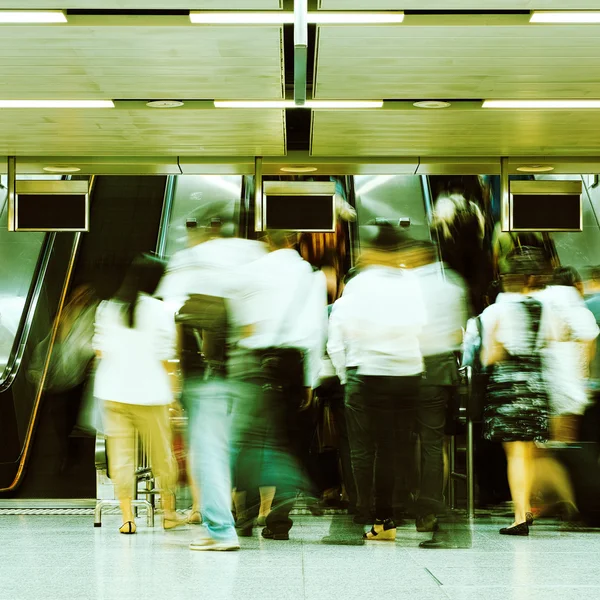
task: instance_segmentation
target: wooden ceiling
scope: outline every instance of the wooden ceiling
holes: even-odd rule
[[[391,99],[393,109],[363,111],[313,111],[310,130],[305,133],[313,156],[391,157],[448,156],[600,156],[600,111],[482,110],[481,99],[600,99],[600,26],[529,25],[528,14],[421,14],[425,11],[525,11],[533,9],[600,9],[599,0],[353,0],[319,0],[322,10],[419,10],[398,26],[320,26],[316,34],[313,95],[315,99]],[[286,152],[286,114],[280,110],[214,110],[212,99],[277,100],[285,95],[284,31],[282,26],[193,26],[185,14],[107,15],[101,10],[279,10],[284,0],[60,0],[60,9],[90,9],[96,14],[70,15],[68,24],[55,26],[0,26],[0,99],[117,99],[117,109],[93,110],[0,109],[0,156],[176,156],[185,157],[218,156],[283,156]],[[58,8],[56,0],[0,0],[0,9]],[[439,111],[413,109],[412,100],[443,99],[452,101],[452,108]],[[146,108],[145,100],[176,99],[188,101],[183,109],[161,110]]]

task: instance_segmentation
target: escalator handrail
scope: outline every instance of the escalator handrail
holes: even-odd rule
[[[56,233],[46,235],[35,271],[32,279],[33,283],[30,288],[19,324],[9,359],[0,379],[0,393],[5,392],[13,383],[18,373],[29,337],[33,320],[37,310],[51,257],[54,249]]]

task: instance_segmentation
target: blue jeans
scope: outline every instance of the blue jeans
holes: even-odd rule
[[[238,540],[231,508],[231,461],[230,454],[231,432],[231,391],[227,380],[218,375],[205,380],[200,377],[193,377],[186,381],[184,391],[186,405],[189,411],[189,427],[190,447],[193,476],[200,488],[201,500],[201,510],[205,526],[210,536],[217,541],[231,541]]]

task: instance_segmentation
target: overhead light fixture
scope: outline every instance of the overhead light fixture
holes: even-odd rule
[[[114,108],[114,104],[112,100],[0,100],[0,108]]]
[[[157,100],[153,101],[146,102],[146,106],[153,108],[175,108],[183,106],[184,102],[180,101],[170,100]]]
[[[0,24],[38,24],[67,23],[65,12],[57,10],[41,11],[30,11],[24,10],[22,11],[0,11]]]
[[[483,108],[506,109],[600,109],[600,100],[485,100],[482,106]]]
[[[52,173],[73,173],[81,171],[81,168],[72,166],[47,166],[42,168],[44,171]]]
[[[312,166],[291,166],[287,167],[281,167],[279,171],[286,173],[291,173],[295,174],[308,173],[316,172],[319,168]]]
[[[190,11],[189,16],[191,22],[195,24],[210,25],[281,25],[294,23],[294,13],[290,11],[231,11]],[[332,12],[314,11],[308,13],[307,20],[308,24],[327,25],[336,25],[399,24],[404,21],[404,12],[400,11],[365,12],[361,11],[350,12],[336,11]]]
[[[554,167],[549,165],[523,165],[525,166],[520,166],[515,169],[520,172],[533,173],[544,173],[554,171]]]
[[[383,107],[383,101],[324,100],[311,100],[307,101],[302,105],[296,105],[293,100],[261,101],[219,101],[215,100],[213,105],[218,108],[255,109],[255,108],[268,109],[291,109],[295,108],[316,109],[362,109],[379,108]]]
[[[534,11],[531,16],[530,23],[563,24],[600,24],[600,11]]]
[[[337,11],[327,12],[317,11],[308,13],[308,23],[322,25],[333,24],[348,25],[357,24],[355,25],[378,24],[401,24],[404,20],[404,12],[400,11],[376,12],[360,12],[362,11],[350,12]]]
[[[426,101],[420,101],[413,103],[413,107],[414,106],[418,108],[431,109],[442,109],[450,107],[451,103],[446,101],[428,100]]]
[[[230,11],[190,11],[189,16],[191,22],[195,24],[212,25],[273,25],[294,24],[294,13],[287,11],[257,11],[251,12],[236,11],[232,10]]]

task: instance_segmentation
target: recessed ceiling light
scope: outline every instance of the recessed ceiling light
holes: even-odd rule
[[[523,165],[525,166],[520,166],[515,169],[520,172],[537,173],[541,173],[554,171],[554,167],[549,165]]]
[[[114,108],[114,104],[112,100],[0,100],[0,108]]]
[[[482,108],[510,109],[600,109],[600,100],[484,100]]]
[[[146,103],[147,106],[153,108],[174,108],[183,106],[184,102],[180,101],[170,100],[157,100],[153,101],[150,101]]]
[[[280,171],[287,173],[308,173],[315,172],[319,169],[317,167],[307,166],[290,166],[288,167],[280,167]]]
[[[431,100],[425,101],[419,101],[414,103],[413,106],[420,108],[429,109],[442,109],[447,108],[451,106],[451,102]]]
[[[65,14],[63,11],[53,10],[48,11],[0,11],[0,24],[25,24],[62,23],[67,23],[67,19]]]
[[[81,171],[81,168],[72,166],[47,166],[42,168],[44,171],[52,173],[73,173]]]
[[[534,11],[531,16],[530,23],[565,24],[596,24],[600,23],[600,11]]]
[[[338,101],[330,100],[313,100],[307,101],[302,105],[296,105],[293,100],[280,100],[276,101],[214,101],[215,108],[227,108],[250,109],[258,108],[267,109],[291,109],[295,108],[316,109],[357,109],[380,108],[383,106],[383,101],[362,101],[342,100]]]

